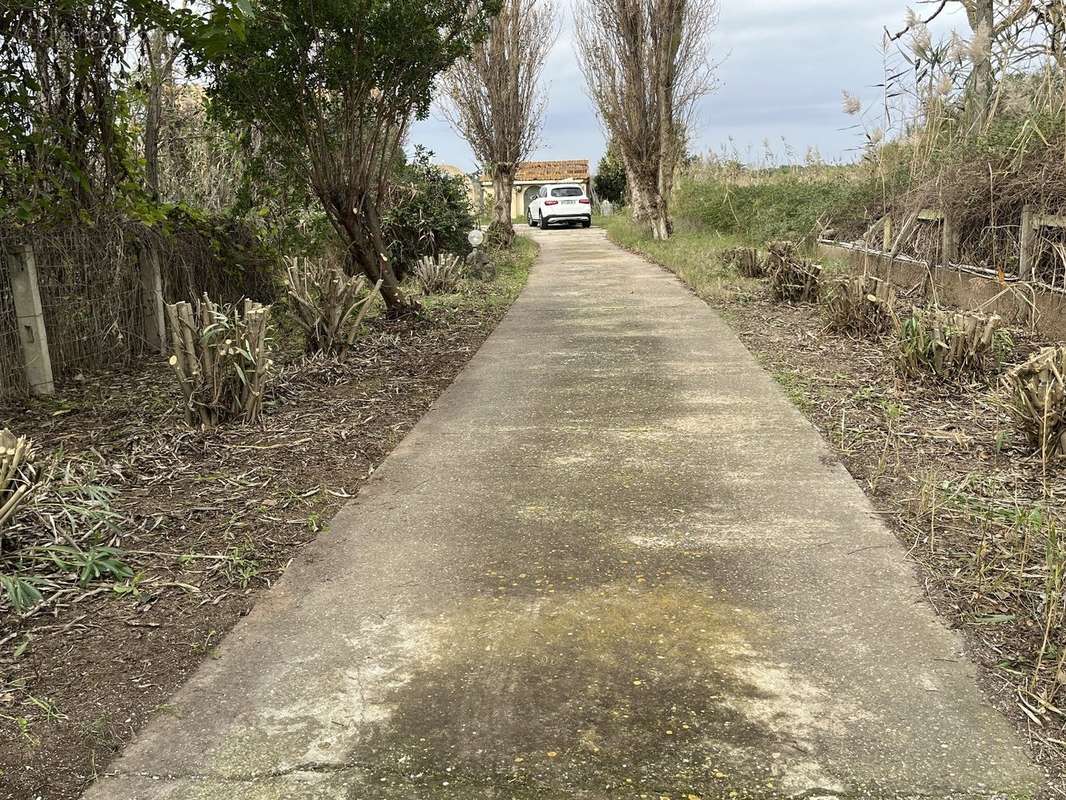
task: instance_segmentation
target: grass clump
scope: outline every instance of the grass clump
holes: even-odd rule
[[[462,262],[458,256],[450,254],[440,254],[435,258],[428,256],[421,258],[416,265],[414,272],[414,277],[423,294],[445,294],[455,291],[463,275]]]
[[[1033,447],[1046,462],[1049,458],[1066,456],[1066,347],[1061,346],[1044,348],[1023,363],[1010,370],[1003,380],[1009,393],[1008,410]]]
[[[363,275],[350,276],[346,274],[339,259],[289,258],[286,264],[286,277],[289,301],[293,321],[302,329],[308,353],[324,352],[343,357],[353,346],[362,322],[376,299],[382,283],[380,279],[371,288]]]
[[[757,249],[748,247],[734,247],[723,250],[719,257],[722,265],[728,269],[730,268],[742,277],[756,279],[766,277],[766,266]]]
[[[958,312],[933,307],[924,309],[912,307],[912,312],[900,323],[895,355],[897,367],[901,374],[912,379],[934,376],[939,378],[962,380],[983,377],[999,367],[1005,354],[1012,344],[1009,332],[1003,328],[1001,318],[995,315],[986,315],[979,312]]]
[[[834,279],[831,283],[826,297],[825,310],[830,330],[858,335],[880,335],[890,330],[895,323],[894,306],[897,292],[891,284],[871,276],[853,276]]]
[[[821,267],[798,255],[798,248],[793,242],[782,241],[769,244],[770,253],[767,264],[771,297],[778,302],[813,302],[818,299],[820,291]]]
[[[267,385],[273,376],[272,341],[270,325],[270,308],[246,299],[243,304],[222,304],[213,302],[205,295],[197,305],[181,302],[166,305],[172,354],[169,361],[183,393],[186,421],[191,426],[212,429],[226,421],[234,419],[255,424],[261,412]]]

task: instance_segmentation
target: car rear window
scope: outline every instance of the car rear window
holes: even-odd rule
[[[583,190],[579,187],[563,187],[559,188],[553,189],[551,193],[553,197],[579,197],[583,195]]]

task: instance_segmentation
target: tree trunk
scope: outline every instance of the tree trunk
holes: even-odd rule
[[[648,228],[656,240],[667,240],[673,230],[668,213],[668,203],[661,190],[660,168],[653,165],[647,169],[631,172],[627,176],[627,186],[632,206],[632,214],[634,221]]]
[[[335,226],[342,235],[347,245],[346,257],[349,273],[362,272],[372,284],[382,280],[380,292],[390,316],[400,316],[416,308],[404,295],[388,260],[383,243],[379,224],[375,230],[377,219],[375,212],[366,213],[364,203],[364,213],[359,214],[348,208],[341,209],[334,207],[334,212],[339,223]]]
[[[645,189],[639,176],[633,168],[632,163],[623,150],[621,154],[621,159],[623,163],[623,169],[626,175],[626,191],[632,217],[635,222],[643,223],[649,219],[648,206],[648,200],[645,193]]]
[[[661,154],[656,185],[657,198],[655,219],[653,221],[653,232],[657,240],[667,240],[672,234],[672,223],[669,213],[669,205],[672,194],[674,175],[676,160],[673,150],[665,148]]]
[[[980,53],[975,55],[969,99],[967,103],[972,132],[977,135],[986,127],[995,90],[992,57],[994,22],[994,0],[977,0],[968,9],[968,15],[975,42],[979,41],[984,46]]]
[[[493,220],[489,229],[489,239],[502,247],[510,247],[513,242],[515,235],[512,218],[512,199],[514,175],[514,168],[510,165],[497,163],[493,172]]]
[[[154,30],[148,33],[145,45],[148,62],[148,74],[149,78],[147,91],[144,138],[145,180],[149,194],[154,198],[159,198],[159,144],[162,122],[164,86],[171,82],[172,76],[170,72],[172,60],[169,56],[165,34],[161,31]]]
[[[667,203],[656,187],[648,208],[649,216],[648,222],[655,240],[662,241],[669,239],[672,227],[669,219]]]

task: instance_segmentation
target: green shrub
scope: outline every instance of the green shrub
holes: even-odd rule
[[[679,186],[675,208],[678,220],[694,227],[724,234],[736,234],[752,244],[777,239],[810,241],[820,235],[824,228],[833,228],[839,237],[856,238],[884,211],[882,182],[867,167],[857,167],[849,171],[843,170],[811,176],[799,172],[753,177],[749,183],[736,183],[713,176],[697,173],[683,178]]]
[[[423,256],[435,257],[442,253],[451,253],[464,256],[471,250],[466,236],[476,224],[467,189],[467,178],[449,174],[430,162],[431,152],[417,147],[414,159],[398,168],[390,194],[390,203],[384,218],[384,232],[394,270],[401,280]]]

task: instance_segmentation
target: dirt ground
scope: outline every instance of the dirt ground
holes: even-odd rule
[[[809,419],[814,422],[905,545],[918,568],[929,600],[954,628],[961,629],[989,697],[1024,732],[1035,758],[1050,774],[1049,797],[1066,796],[1066,717],[1061,710],[1066,699],[1066,678],[1061,669],[1062,629],[1052,630],[1044,663],[1035,664],[1044,636],[1047,536],[1055,536],[1066,491],[1066,471],[1060,463],[1047,471],[1015,433],[995,390],[995,380],[962,385],[934,381],[916,382],[899,378],[893,364],[892,338],[857,338],[830,332],[818,306],[775,304],[758,294],[737,300],[719,299],[711,301]],[[1011,362],[1017,362],[1044,343],[1017,330]]]
[[[764,281],[742,278],[719,257],[726,248],[749,244],[708,230],[685,228],[667,242],[654,242],[621,216],[607,225],[611,240],[660,264],[678,277],[721,314],[799,408],[817,426],[911,555],[930,603],[963,638],[990,701],[1015,723],[1048,776],[1047,798],[1066,798],[1066,558],[1066,543],[1060,533],[1066,526],[1066,459],[1044,465],[1019,434],[1006,410],[1001,372],[1049,343],[1025,330],[1010,326],[1012,345],[997,371],[965,383],[905,379],[896,368],[894,333],[864,338],[830,331],[822,305],[772,303]],[[924,286],[901,287],[896,313],[929,303]],[[829,264],[829,277],[847,272],[842,266]]]
[[[509,284],[483,286],[464,298],[436,302],[426,318],[404,322],[380,321],[343,365],[329,360],[296,361],[285,368],[260,426],[227,426],[210,433],[188,430],[181,421],[176,384],[165,365],[145,365],[143,371],[94,376],[64,390],[56,400],[0,409],[2,423],[34,439],[43,451],[63,450],[95,461],[107,484],[116,490],[111,509],[125,521],[107,543],[121,548],[134,577],[65,592],[29,619],[7,614],[0,622],[0,797],[9,800],[74,798],[152,713],[165,713],[165,701],[288,564],[302,545],[317,536],[331,516],[361,485],[476,351],[516,295],[521,281],[511,274]]]

